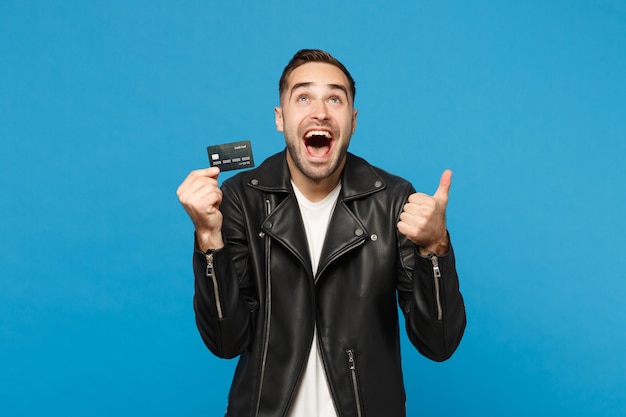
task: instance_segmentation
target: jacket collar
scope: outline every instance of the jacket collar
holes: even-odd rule
[[[359,198],[376,192],[385,189],[386,185],[383,180],[372,166],[363,159],[348,152],[347,159],[342,176],[342,185],[341,198],[344,200],[350,200]],[[250,171],[251,175],[247,183],[251,187],[272,193],[292,193],[292,188],[290,180],[290,175],[286,159],[286,150],[267,158],[256,170]]]

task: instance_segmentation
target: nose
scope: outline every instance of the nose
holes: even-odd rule
[[[326,120],[329,118],[327,106],[325,101],[321,100],[320,100],[315,103],[315,105],[312,110],[311,117],[316,120]]]

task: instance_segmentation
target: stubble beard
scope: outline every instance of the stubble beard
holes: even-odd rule
[[[321,167],[310,166],[305,159],[305,156],[298,152],[298,142],[287,140],[286,139],[287,149],[296,168],[308,178],[315,181],[320,181],[328,178],[334,174],[339,168],[346,156],[349,144],[349,140],[341,142],[339,152],[331,160],[329,164]]]

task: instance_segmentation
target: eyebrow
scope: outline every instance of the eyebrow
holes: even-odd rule
[[[344,85],[338,84],[327,84],[327,88],[328,87],[333,90],[338,90],[343,91],[347,98],[348,96],[349,98],[348,90]],[[291,89],[290,95],[293,95],[293,92],[299,88],[306,88],[310,87],[315,84],[311,82],[301,82],[303,83],[298,83],[294,85]]]

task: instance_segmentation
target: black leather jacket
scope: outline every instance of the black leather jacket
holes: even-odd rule
[[[408,197],[414,190],[409,182],[386,173],[350,153],[343,173],[341,193],[331,218],[317,274],[313,277],[306,238],[298,204],[292,189],[284,152],[269,158],[257,169],[241,173],[224,182],[221,209],[224,216],[223,230],[226,246],[213,253],[194,252],[194,267],[196,291],[194,302],[198,328],[207,347],[218,357],[230,358],[240,355],[229,396],[228,417],[270,417],[285,416],[292,401],[310,350],[315,326],[318,333],[318,344],[337,412],[340,417],[392,417],[405,415],[405,394],[401,366],[397,300],[406,318],[406,330],[411,341],[422,354],[436,361],[443,361],[450,357],[460,342],[465,326],[465,310],[458,283],[453,253],[438,257],[420,257],[412,243],[397,231],[398,218]]]

